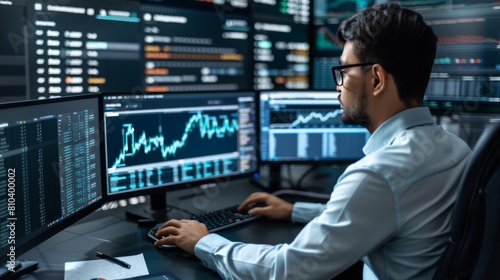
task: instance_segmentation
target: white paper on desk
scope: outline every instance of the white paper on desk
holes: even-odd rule
[[[137,255],[121,257],[117,257],[117,258],[131,265],[130,269],[126,268],[104,259],[92,260],[87,261],[67,262],[65,264],[65,273],[64,280],[89,280],[95,278],[102,278],[107,280],[128,278],[140,276],[149,274],[143,254],[142,253]]]

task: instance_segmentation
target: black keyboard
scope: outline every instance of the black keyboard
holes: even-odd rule
[[[238,205],[225,208],[199,215],[193,216],[190,218],[205,224],[209,232],[211,233],[215,232],[248,222],[256,219],[260,216],[251,215],[247,214],[249,208],[239,212],[237,210]]]
[[[190,219],[198,221],[205,224],[209,232],[212,233],[225,229],[229,228],[252,221],[260,217],[261,216],[251,215],[247,214],[248,210],[252,208],[260,205],[259,204],[251,207],[246,207],[243,211],[239,212],[237,210],[238,205],[233,206],[221,209],[203,214],[191,216]],[[156,231],[165,223],[160,223],[155,226],[149,231],[148,236],[154,240],[158,240],[155,236]],[[166,245],[165,247],[171,247],[176,245]]]

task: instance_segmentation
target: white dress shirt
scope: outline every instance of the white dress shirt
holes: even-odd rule
[[[223,279],[330,279],[359,260],[365,263],[364,278],[375,277],[379,279],[431,279],[440,256],[443,252],[450,228],[451,213],[457,192],[457,183],[470,154],[470,149],[464,141],[435,124],[428,108],[420,107],[403,111],[389,119],[374,132],[363,149],[365,157],[348,167],[338,180],[327,204],[294,203],[292,220],[307,223],[291,244],[268,245],[233,242],[216,234],[209,234],[196,243],[195,254],[208,267],[217,271]]]

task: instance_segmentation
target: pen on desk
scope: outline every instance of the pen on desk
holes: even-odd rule
[[[109,260],[114,263],[126,268],[130,269],[131,265],[123,261],[111,256],[105,254],[100,252],[96,252],[96,256],[100,258]]]

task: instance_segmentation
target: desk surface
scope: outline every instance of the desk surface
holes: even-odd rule
[[[134,221],[126,219],[125,208],[95,212],[21,256],[18,260],[30,260],[39,262],[39,268],[21,279],[64,279],[64,262],[88,260],[94,260],[96,250],[115,256],[125,256],[143,253],[150,275],[156,275],[167,272],[182,279],[220,279],[217,273],[204,267],[197,258],[179,249],[159,249],[154,247],[146,234],[150,227],[141,227]],[[201,213],[236,204],[240,202],[251,193],[262,190],[249,184],[247,180],[240,180],[231,182],[220,182],[215,186],[203,189],[188,189],[168,193],[167,203],[195,213]],[[303,224],[298,224],[287,221],[278,221],[265,218],[218,233],[231,240],[249,243],[271,244],[290,243],[302,228]],[[187,214],[173,208],[168,214],[170,218],[184,218]],[[141,204],[128,207],[143,209],[149,204]]]

